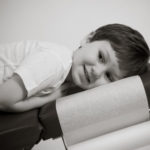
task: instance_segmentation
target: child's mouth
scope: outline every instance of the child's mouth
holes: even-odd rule
[[[90,83],[90,79],[88,73],[88,72],[85,65],[84,66],[84,71],[86,79],[88,82],[89,83]]]

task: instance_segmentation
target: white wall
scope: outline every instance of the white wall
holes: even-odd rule
[[[32,39],[52,41],[62,44],[66,44],[68,46],[72,48],[76,48],[79,44],[80,41],[86,34],[102,25],[116,22],[126,24],[138,30],[143,34],[147,41],[150,46],[150,19],[148,19],[150,12],[150,0],[0,0],[0,42],[7,42],[25,39]]]
[[[66,45],[73,49],[78,47],[81,39],[88,33],[102,25],[110,23],[122,23],[130,26],[136,29],[142,33],[150,47],[150,21],[149,17],[150,13],[150,0],[0,0],[0,43],[10,42],[15,41],[26,39],[30,39],[51,41]],[[51,144],[47,144],[43,145],[43,141],[40,146],[35,148],[34,150],[46,150],[50,149],[57,150],[62,150],[65,148],[59,148],[62,146],[60,141],[58,139],[58,144],[50,141]]]

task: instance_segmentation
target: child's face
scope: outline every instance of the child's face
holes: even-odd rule
[[[73,57],[72,72],[72,78],[74,83],[78,86],[84,89],[88,89],[96,87],[103,84],[109,83],[116,80],[121,79],[121,72],[117,61],[117,57],[115,56],[115,52],[108,41],[101,40],[103,41],[96,41],[89,43],[86,44],[77,50],[75,52]]]

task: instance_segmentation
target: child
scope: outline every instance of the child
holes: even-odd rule
[[[102,27],[91,33],[75,52],[70,51],[64,47],[53,44],[48,42],[28,41],[21,42],[3,45],[0,48],[0,75],[1,79],[0,90],[0,110],[5,111],[10,111],[19,112],[28,110],[39,107],[57,98],[61,97],[64,90],[69,91],[71,87],[78,87],[84,90],[96,87],[100,85],[105,84],[130,76],[144,73],[147,69],[149,54],[149,49],[142,35],[137,31],[127,26],[120,24],[110,24]]]

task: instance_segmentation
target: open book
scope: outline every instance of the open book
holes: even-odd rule
[[[91,139],[85,141],[68,147],[68,150],[149,150],[150,148],[150,121],[142,123],[132,126],[119,130],[103,135],[95,138]]]
[[[63,133],[63,138],[66,146],[68,150],[131,150],[137,148],[138,144],[142,144],[139,147],[143,144],[150,143],[150,138],[146,140],[144,136],[146,133],[148,138],[150,135],[150,122],[146,122],[149,120],[149,111],[148,102],[144,87],[140,77],[139,76],[135,76],[131,77],[105,85],[77,94],[71,96],[65,97],[58,101],[56,105],[59,119]],[[138,134],[140,138],[136,139]],[[137,141],[137,144],[134,143]],[[126,143],[129,142],[130,144]]]

